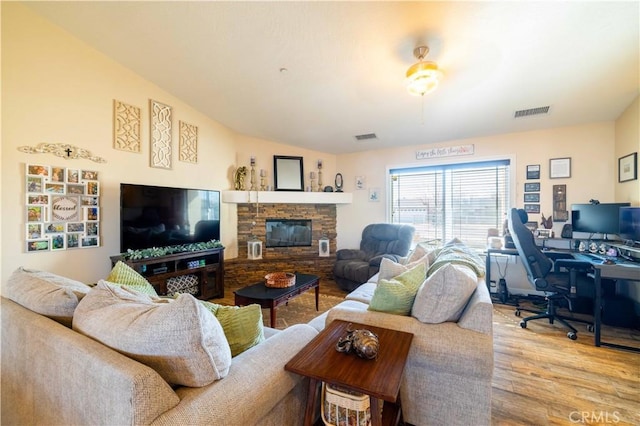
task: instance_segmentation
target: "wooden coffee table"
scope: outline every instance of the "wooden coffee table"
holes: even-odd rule
[[[384,424],[397,424],[401,417],[399,394],[400,385],[406,361],[414,334],[394,330],[347,322],[340,320],[334,320],[285,365],[284,369],[310,378],[308,399],[305,414],[305,426],[312,426],[317,394],[318,382],[322,381],[347,388],[370,396],[371,425],[376,426]],[[378,356],[375,360],[362,359],[352,353],[348,354],[337,352],[334,347],[339,338],[345,335],[350,323],[352,329],[367,329],[378,335],[380,346]],[[379,399],[384,400],[384,407],[380,415]]]
[[[270,327],[276,327],[276,308],[283,303],[288,303],[288,301],[311,289],[315,289],[315,299],[316,311],[319,307],[319,277],[315,275],[296,273],[295,285],[285,288],[272,288],[266,287],[264,281],[240,289],[234,292],[235,298],[235,305],[242,306],[252,304],[258,304],[263,308],[270,308]]]

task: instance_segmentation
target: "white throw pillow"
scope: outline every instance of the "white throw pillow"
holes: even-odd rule
[[[380,265],[378,281],[383,280],[389,280],[396,277],[413,268],[419,264],[424,264],[426,269],[430,268],[429,267],[429,258],[427,253],[420,258],[409,263],[405,264],[401,264],[387,258],[383,258]]]
[[[413,305],[411,315],[423,323],[439,323],[451,321],[456,322],[460,317],[467,303],[477,286],[477,277],[471,269],[462,265],[448,264],[441,267],[430,276],[426,280],[418,290]]]
[[[113,349],[154,369],[170,384],[198,387],[207,385],[226,376],[231,364],[231,351],[219,321],[199,301],[189,294],[181,294],[174,300],[157,298],[106,282],[101,280],[96,287],[89,292],[77,306],[73,322],[73,329],[96,340]]]
[[[80,300],[90,291],[91,287],[81,282],[77,281],[48,272],[28,269],[20,267],[12,273],[3,289],[3,295],[13,301],[36,313],[43,315],[70,327],[75,310]]]

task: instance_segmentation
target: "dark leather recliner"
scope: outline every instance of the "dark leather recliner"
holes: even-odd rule
[[[336,252],[336,262],[333,269],[334,278],[339,287],[346,291],[352,291],[378,272],[382,258],[386,257],[397,262],[400,258],[408,254],[416,228],[410,225],[380,223],[367,225],[362,232],[362,238],[359,249],[341,249]]]

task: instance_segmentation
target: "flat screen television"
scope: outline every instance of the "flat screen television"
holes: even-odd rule
[[[640,207],[621,207],[619,210],[619,237],[627,244],[632,246],[635,245],[640,245]]]
[[[602,203],[598,204],[573,204],[571,207],[572,228],[573,232],[580,232],[592,234],[602,234],[604,238],[608,235],[615,235],[619,233],[619,226],[620,208],[630,206],[630,203]]]
[[[205,190],[167,187],[122,183],[120,187],[120,249],[122,254],[129,249],[141,249],[153,247],[161,247],[214,240],[220,240],[220,192],[215,190]]]

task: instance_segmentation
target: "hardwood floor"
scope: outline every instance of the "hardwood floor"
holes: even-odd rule
[[[575,342],[567,338],[565,329],[542,320],[529,322],[527,329],[522,329],[519,325],[520,318],[514,316],[514,306],[494,304],[494,363],[492,419],[494,425],[560,425],[583,424],[640,424],[640,354],[621,350],[593,346],[593,333],[587,332],[585,324],[573,323],[578,330],[578,338]],[[603,337],[607,340],[626,345],[640,347],[640,331],[603,326]]]
[[[506,305],[494,304],[494,364],[492,410],[492,425],[601,425],[605,424],[628,425],[640,425],[640,353],[593,346],[593,333],[587,331],[585,324],[573,323],[578,330],[578,338],[575,342],[566,337],[566,332],[559,324],[552,325],[543,320],[532,321],[525,330],[519,326],[520,319],[514,315],[515,307]],[[607,326],[603,326],[602,334],[604,340],[626,345],[640,347],[640,331]],[[338,288],[335,282],[324,280],[321,284],[321,293],[344,297],[346,293]],[[225,300],[233,304],[233,289],[227,288]]]

